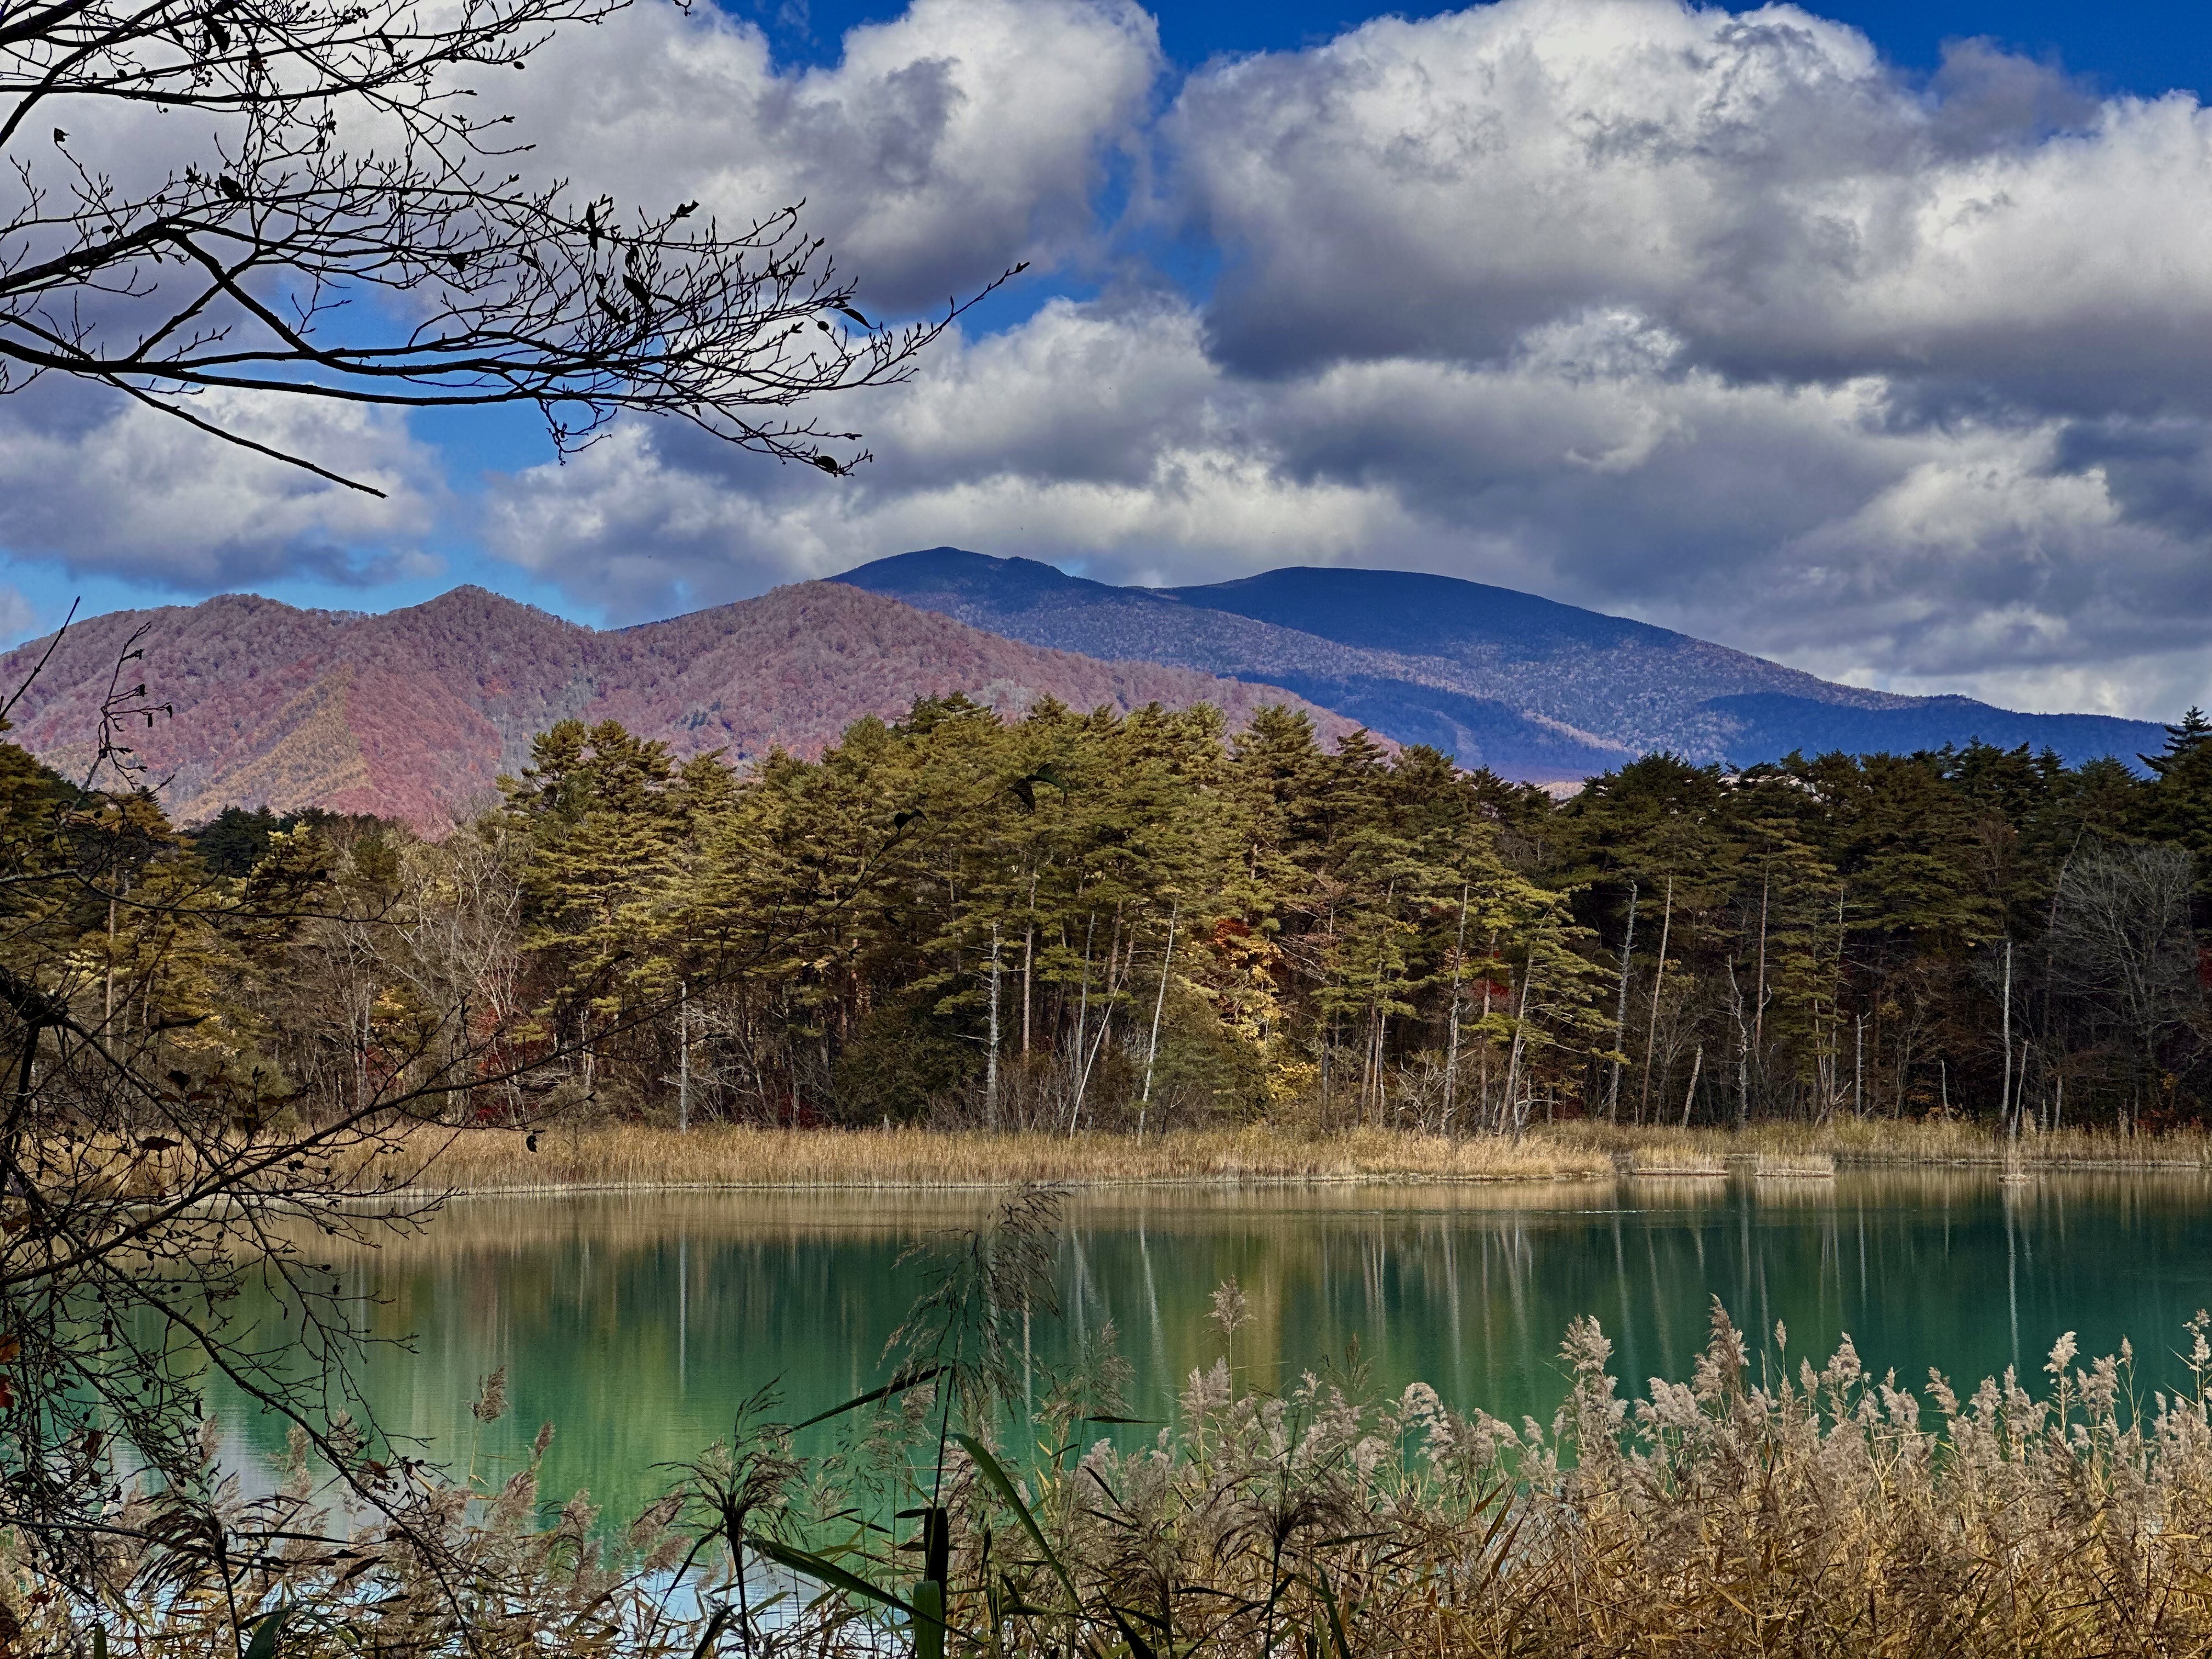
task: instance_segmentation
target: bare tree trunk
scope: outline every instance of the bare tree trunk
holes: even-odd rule
[[[1662,915],[1662,933],[1656,969],[1644,1060],[1641,1093],[1635,1121],[1640,1125],[1650,1113],[1652,1053],[1656,1043],[1656,1026],[1666,969],[1671,925],[1671,905],[1673,877],[1668,877]]]
[[[1095,936],[1096,908],[1089,913],[1084,957],[1074,1055],[1078,1071],[1078,1082],[1073,1096],[1067,1135],[1071,1139],[1075,1133],[1082,1101],[1081,1080],[1087,1035],[1087,1014],[1092,945]]]
[[[103,1036],[111,1036],[114,1012],[114,989],[115,984],[114,949],[117,920],[117,897],[111,893],[107,911],[106,932],[107,949]]]
[[[1179,911],[1179,900],[1171,905],[1170,920],[1149,1040],[1140,1104],[1138,1133],[1139,1144],[1142,1141],[1150,1101],[1165,994],[1171,969]]]
[[[994,921],[992,928],[992,940],[989,963],[989,998],[985,1107],[987,1129],[995,1130],[998,1126],[999,1086],[998,1072],[1000,1036],[1000,926]]]
[[[1524,972],[1519,1012],[1516,1018],[1514,1036],[1510,1053],[1503,1112],[1510,1118],[1512,1139],[1517,1146],[1522,1137],[1524,1119],[1519,1105],[1517,1092],[1520,1063],[1524,1046],[1526,1021],[1534,974],[1533,960]]]
[[[1038,877],[1033,872],[1029,896],[1028,916],[1025,930],[1023,969],[1022,1054],[1025,1062],[1030,1055],[1031,1006],[1033,951],[1036,930],[1036,895]]]
[[[1698,1043],[1694,1050],[1692,1070],[1686,1096],[1680,1127],[1687,1129],[1695,1098],[1695,1094],[1702,1064],[1702,1044]]]
[[[1363,1039],[1363,1066],[1355,1115],[1362,1122],[1365,1120],[1369,1100],[1372,1091],[1375,1066],[1375,1009],[1371,997],[1369,1020]]]
[[[1376,1121],[1377,1128],[1383,1127],[1387,1111],[1387,1074],[1385,1065],[1387,1014],[1378,1010],[1376,1024],[1375,1039]]]
[[[1490,1123],[1491,1116],[1488,1109],[1489,1046],[1486,1038],[1480,1052],[1480,1088],[1485,1124]],[[1483,981],[1481,1019],[1486,1024],[1492,1007],[1493,982],[1486,970]],[[1497,948],[1497,930],[1493,929],[1486,949],[1486,962],[1495,961]],[[1502,1114],[1498,1120],[1499,1129],[1503,1128]]]
[[[2010,1139],[2017,1139],[2019,1132],[2017,1115],[2013,1109],[2013,1057],[2011,1040],[2011,1010],[2013,943],[2008,937],[2005,942],[2002,998],[2002,1036],[2003,1049],[2003,1079],[2001,1086],[2000,1121]]]
[[[679,983],[679,1073],[678,1133],[688,1133],[690,1095],[690,1025],[688,1009],[688,979]]]
[[[1617,1124],[1618,1099],[1622,1067],[1629,982],[1638,899],[1638,885],[1632,879],[1629,887],[1629,904],[1620,966],[1614,1049],[1607,1089],[1607,1124]]]
[[[1763,1013],[1766,999],[1766,963],[1769,924],[1769,901],[1771,888],[1771,861],[1762,878],[1762,893],[1756,988],[1753,1016],[1752,1045],[1754,1051],[1763,1054]]]
[[[1463,883],[1454,954],[1449,1006],[1448,1050],[1444,1080],[1442,1129],[1446,1135],[1450,1135],[1455,1101],[1455,1088],[1461,1037],[1461,992],[1469,884]]]
[[[1739,1054],[1735,1127],[1741,1130],[1747,1124],[1750,1072],[1750,1053],[1753,1042],[1753,1026],[1746,1023],[1740,987],[1736,980],[1735,961],[1729,962],[1729,974],[1731,1013],[1736,1028]]]
[[[1864,1017],[1863,1013],[1855,1016],[1854,1097],[1854,1113],[1856,1117],[1863,1118],[1865,1115],[1863,1088],[1863,1037]]]
[[[1033,920],[1025,929],[1023,974],[1022,1052],[1025,1061],[1030,1054],[1031,1042],[1032,977],[1034,938],[1036,930]]]
[[[1114,933],[1110,940],[1103,992],[1104,1009],[1100,1024],[1087,1048],[1079,1040],[1077,1059],[1079,1066],[1070,1131],[1072,1136],[1086,1102],[1089,1080],[1108,1041],[1115,1010],[1114,998],[1117,995],[1122,982],[1120,941],[1121,907],[1117,902]],[[1086,994],[1089,957],[1087,939],[1085,963]],[[1129,963],[1133,972],[1133,942]]]

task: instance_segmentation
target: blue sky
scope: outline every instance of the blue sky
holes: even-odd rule
[[[728,453],[665,428],[623,425],[580,461],[556,467],[531,419],[511,412],[299,428],[298,442],[381,471],[393,502],[371,509],[82,406],[51,432],[33,404],[0,414],[0,621],[33,632],[81,596],[92,611],[246,588],[306,605],[386,610],[471,580],[592,623],[633,623],[939,541],[1044,557],[1115,580],[1213,580],[1291,562],[1436,568],[1656,621],[1868,684],[2154,716],[2212,693],[2212,9],[1852,3],[1732,14],[1654,0],[1510,0],[1492,9],[1377,11],[1328,0],[1146,9],[1131,0],[738,0],[689,19],[643,0],[591,40],[552,48],[519,111],[547,167],[647,190],[672,179],[725,206],[804,192],[877,305],[897,311],[1027,257],[1036,272],[970,319],[909,389],[855,407],[880,460],[849,487]]]
[[[1946,40],[1984,36],[2034,58],[2053,58],[2109,89],[2156,94],[2179,86],[2202,92],[2212,82],[2212,8],[2181,4],[2059,3],[2055,0],[1936,0],[1924,3],[1851,2],[1816,9],[1865,32],[1893,62],[1928,71],[1936,67]],[[1440,6],[1376,7],[1327,0],[1285,0],[1268,4],[1186,4],[1157,8],[1163,50],[1173,64],[1188,70],[1219,55],[1296,49],[1321,43],[1379,14],[1421,18],[1458,8]],[[738,0],[727,9],[759,24],[787,60],[818,64],[836,61],[848,27],[895,17],[903,6],[844,0]]]

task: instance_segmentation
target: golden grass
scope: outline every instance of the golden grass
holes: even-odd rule
[[[1744,1130],[1648,1128],[1570,1121],[1533,1131],[1517,1145],[1493,1136],[1463,1139],[1368,1127],[1323,1135],[1277,1124],[1152,1136],[953,1133],[920,1129],[842,1130],[702,1126],[688,1133],[633,1124],[541,1127],[534,1152],[520,1132],[494,1129],[417,1132],[398,1158],[369,1166],[368,1147],[343,1176],[389,1182],[416,1169],[410,1189],[486,1193],[702,1188],[981,1189],[1041,1182],[1094,1187],[1177,1183],[1224,1186],[1390,1182],[1447,1183],[1579,1182],[1620,1175],[1643,1179],[1824,1178],[1845,1167],[1995,1171],[2012,1184],[2065,1172],[2212,1172],[2212,1135],[2200,1130],[2137,1139],[2070,1130],[2008,1143],[1980,1125],[1844,1120],[1823,1126],[1765,1123]],[[127,1147],[76,1144],[57,1150],[86,1188],[127,1198],[175,1190],[188,1172],[175,1161],[187,1152],[149,1155]]]
[[[944,1441],[927,1404],[872,1425],[863,1450],[810,1459],[771,1430],[714,1448],[683,1472],[679,1498],[649,1507],[611,1549],[590,1547],[591,1508],[541,1504],[536,1461],[498,1481],[447,1486],[428,1468],[406,1528],[364,1526],[337,1548],[298,1547],[331,1521],[301,1447],[275,1496],[228,1510],[223,1553],[206,1548],[198,1510],[135,1492],[117,1514],[148,1541],[102,1559],[97,1604],[0,1534],[0,1597],[14,1652],[83,1654],[87,1624],[125,1622],[129,1652],[151,1659],[242,1651],[254,1630],[283,1629],[283,1659],[560,1653],[566,1659],[691,1659],[713,1651],[865,1659],[922,1651],[909,1620],[882,1611],[920,1596],[913,1522],[939,1504],[948,1554],[927,1599],[957,1659],[1164,1651],[1215,1659],[1432,1656],[1437,1659],[2179,1659],[2212,1654],[2212,1403],[2201,1386],[2139,1403],[2116,1359],[2082,1360],[2069,1334],[2053,1352],[2040,1398],[2010,1374],[1962,1395],[1937,1377],[1918,1395],[1869,1373],[1850,1343],[1779,1388],[1764,1382],[1763,1332],[1741,1333],[1717,1310],[1692,1376],[1629,1409],[1609,1341],[1593,1319],[1573,1321],[1559,1355],[1570,1392],[1549,1428],[1452,1407],[1425,1383],[1372,1395],[1359,1374],[1267,1395],[1224,1357],[1191,1373],[1158,1431],[1131,1447],[1066,1445],[1092,1394],[1063,1395],[1000,1449]],[[2203,1316],[2183,1331],[2200,1379],[2212,1368]],[[903,1504],[894,1533],[854,1527],[851,1516]],[[748,1601],[766,1579],[797,1594]],[[283,1607],[310,1613],[283,1626],[261,1622]],[[816,1592],[829,1574],[854,1595]]]
[[[535,1152],[513,1131],[468,1130],[447,1138],[419,1184],[463,1191],[579,1191],[647,1188],[951,1188],[1042,1183],[1091,1185],[1182,1182],[1229,1185],[1378,1181],[1480,1182],[1594,1179],[1613,1174],[1613,1158],[1601,1149],[1534,1135],[1517,1146],[1492,1137],[1464,1141],[1369,1130],[1311,1138],[1260,1126],[1232,1132],[1178,1132],[1139,1142],[1128,1136],[954,1133],[915,1129],[857,1131],[702,1127],[690,1132],[624,1125],[539,1132]]]
[[[1726,1158],[1690,1145],[1655,1144],[1635,1147],[1626,1153],[1622,1165],[1626,1174],[1639,1177],[1680,1177],[1711,1178],[1723,1177],[1729,1172]]]
[[[1565,1123],[1533,1132],[1517,1145],[1492,1136],[1462,1139],[1367,1127],[1322,1136],[1267,1124],[1222,1131],[1179,1131],[1139,1141],[1127,1135],[953,1133],[908,1128],[855,1131],[702,1126],[684,1135],[666,1128],[623,1124],[540,1129],[535,1152],[516,1132],[478,1128],[446,1134],[417,1187],[471,1192],[542,1192],[698,1188],[962,1189],[1050,1182],[1086,1187],[1181,1182],[1227,1186],[1371,1182],[1467,1182],[1583,1181],[1622,1174],[1641,1178],[1830,1178],[1840,1166],[1996,1169],[2009,1177],[2136,1169],[2212,1170],[2212,1136],[2201,1132],[2130,1139],[2073,1131],[2005,1142],[1982,1127],[1963,1123],[1843,1120],[1828,1125],[1762,1124],[1740,1133]]]
[[[1565,1146],[1587,1146],[1628,1161],[1645,1153],[1665,1158],[1685,1158],[1701,1153],[1717,1158],[1830,1159],[1836,1165],[1966,1165],[2033,1170],[2145,1168],[2212,1170],[2212,1133],[2196,1128],[2154,1136],[2122,1137],[2111,1133],[2069,1129],[2007,1141],[1986,1125],[1954,1120],[1905,1121],[1842,1117],[1821,1126],[1794,1121],[1757,1123],[1740,1132],[1719,1128],[1633,1127],[1586,1121],[1559,1124],[1547,1133]]]
[[[1821,1152],[1781,1153],[1761,1152],[1753,1156],[1750,1163],[1750,1172],[1755,1178],[1834,1178],[1837,1165],[1832,1155]]]

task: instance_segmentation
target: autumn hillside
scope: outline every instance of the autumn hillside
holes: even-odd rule
[[[306,611],[253,596],[224,595],[195,605],[117,612],[76,624],[15,708],[12,737],[66,772],[85,763],[118,659],[142,629],[123,685],[147,683],[150,700],[175,711],[131,737],[178,822],[202,819],[227,805],[367,811],[404,817],[432,832],[494,798],[495,777],[524,763],[532,736],[561,718],[612,719],[670,743],[679,757],[718,748],[743,761],[778,744],[812,753],[864,714],[898,715],[919,696],[963,690],[1011,713],[1048,696],[1079,708],[1213,702],[1238,724],[1269,702],[1309,708],[1324,736],[1341,736],[1352,723],[1275,690],[1152,663],[1114,663],[1016,642],[846,585],[813,583],[782,587],[760,598],[620,631],[599,632],[475,587],[461,587],[425,605],[383,615]],[[6,685],[18,685],[46,648],[35,640],[0,660]]]

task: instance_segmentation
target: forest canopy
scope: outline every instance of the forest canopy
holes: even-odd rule
[[[414,1063],[442,998],[465,1000],[483,1042],[477,1115],[517,1116],[571,1100],[618,1115],[771,1122],[1122,1128],[1261,1117],[1504,1133],[1561,1115],[1713,1126],[1851,1114],[2136,1129],[2203,1120],[2211,1092],[2202,936],[2212,916],[2212,726],[2192,710],[2142,777],[2116,758],[2082,764],[1984,745],[1906,756],[1792,757],[1735,775],[1656,755],[1596,779],[1568,800],[1358,736],[1325,753],[1304,716],[1271,708],[1232,734],[1212,709],[1081,713],[1048,702],[1012,723],[957,696],[921,702],[899,722],[860,721],[817,760],[778,754],[744,773],[606,725],[562,724],[541,736],[500,808],[434,845],[387,824],[228,814],[193,837],[149,826],[135,882],[321,881],[375,907],[376,927],[332,911],[292,931],[283,971],[257,970],[204,915],[205,941],[94,938],[130,980],[149,951],[167,963],[125,1016],[174,1028],[199,1063],[264,1066],[312,1115]],[[186,921],[145,911],[157,933]]]

